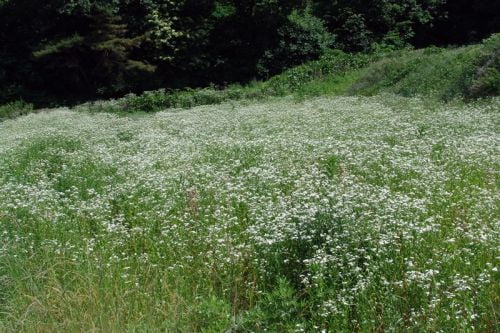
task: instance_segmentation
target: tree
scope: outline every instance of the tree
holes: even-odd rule
[[[500,1],[470,0],[449,0],[441,4],[438,10],[441,14],[431,25],[419,26],[416,37],[411,41],[418,47],[423,47],[429,45],[458,45],[468,43],[478,42],[494,33],[500,32]]]
[[[421,26],[429,25],[440,15],[439,8],[447,0],[379,0],[375,1],[361,0],[340,0],[336,1],[322,0],[312,0],[314,13],[326,22],[330,31],[337,36],[337,41],[343,50],[354,51],[366,51],[373,42],[385,42],[408,43],[414,38],[416,30]]]
[[[288,16],[288,20],[283,26],[278,29],[278,39],[276,44],[265,51],[258,64],[258,74],[264,77],[277,74],[285,69],[298,65],[306,61],[317,59],[330,48],[334,46],[334,36],[328,32],[323,21],[312,14],[310,6],[303,10],[295,10]]]
[[[411,44],[416,46],[458,44],[478,41],[494,32],[498,32],[500,7],[497,1],[461,0],[207,0],[0,0],[0,102],[21,97],[44,104],[48,101],[65,102],[77,102],[92,98],[101,98],[159,88],[178,88],[204,86],[212,83],[222,85],[233,82],[246,82],[255,78],[263,79],[284,69],[318,57],[328,46],[348,51],[368,51],[377,48],[398,48]]]
[[[131,37],[127,35],[127,26],[117,14],[120,11],[113,7],[96,3],[88,6],[86,1],[82,3],[71,3],[60,9],[61,15],[66,15],[70,18],[76,16],[81,20],[82,24],[79,29],[65,31],[70,36],[56,37],[40,45],[33,55],[41,69],[41,74],[45,79],[45,85],[51,87],[55,94],[73,96],[83,95],[86,97],[96,95],[107,97],[133,90],[135,77],[154,71],[154,67],[146,62],[130,58],[133,48],[139,47],[145,36],[141,35]]]

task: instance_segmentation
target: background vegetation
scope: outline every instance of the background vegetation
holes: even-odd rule
[[[429,100],[438,101],[449,101],[456,99],[471,100],[500,94],[500,34],[495,34],[481,43],[459,48],[441,48],[433,47],[417,50],[407,49],[385,52],[358,53],[352,54],[336,50],[326,52],[321,58],[287,70],[265,81],[254,81],[245,85],[233,84],[221,90],[214,86],[204,88],[175,90],[163,89],[145,92],[139,95],[129,94],[120,99],[88,102],[75,107],[82,111],[123,113],[154,112],[170,108],[189,108],[200,105],[218,104],[226,101],[247,100],[258,101],[273,97],[293,96],[296,100],[303,100],[311,97],[329,95],[374,95],[382,93],[390,93],[407,97],[424,96]]]
[[[39,106],[76,103],[88,100],[123,96],[128,93],[139,93],[146,90],[206,87],[211,84],[218,87],[270,78],[286,69],[322,57],[330,48],[343,51],[371,53],[399,49],[413,45],[419,47],[431,45],[442,46],[477,42],[499,30],[499,3],[474,0],[449,1],[443,0],[366,1],[286,0],[162,0],[158,1],[120,0],[111,2],[102,0],[49,0],[42,3],[24,0],[2,0],[0,4],[0,104],[21,99]]]

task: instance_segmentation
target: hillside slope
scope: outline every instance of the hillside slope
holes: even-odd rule
[[[419,50],[402,50],[385,53],[363,54],[349,54],[336,50],[329,51],[322,58],[288,70],[263,82],[254,82],[247,85],[232,85],[221,89],[211,88],[174,91],[161,90],[146,92],[138,96],[131,94],[117,100],[91,102],[75,107],[79,110],[95,112],[131,113],[140,112],[155,112],[170,108],[189,108],[200,105],[218,104],[226,101],[249,100],[264,100],[270,97],[294,96],[299,99],[317,96],[332,95],[373,95],[381,93],[392,93],[408,97],[417,96],[425,96],[435,100],[448,101],[455,99],[471,100],[500,95],[500,34],[496,34],[476,45],[451,49],[437,48],[433,47]],[[6,119],[33,112],[33,105],[20,101],[0,106],[0,120]]]
[[[271,97],[291,95],[300,99],[314,96],[333,95],[374,95],[380,93],[392,93],[408,97],[417,96],[425,96],[435,100],[448,101],[455,99],[473,100],[479,98],[500,95],[500,34],[496,34],[485,40],[480,44],[464,47],[448,49],[434,47],[417,50],[403,50],[386,53],[364,54],[348,54],[335,50],[324,55],[320,60],[310,62],[287,71],[264,82],[255,82],[246,86],[230,86],[223,90],[207,89],[172,92],[165,91],[147,92],[140,96],[131,95],[114,103],[104,105],[99,103],[90,105],[90,109],[99,109],[130,112],[139,111],[148,112],[161,110],[171,107],[192,107],[198,105],[223,103],[223,101],[244,99],[257,100]]]
[[[0,332],[80,332],[306,332],[399,331],[490,332],[498,326],[495,304],[498,298],[498,196],[500,163],[499,98],[467,104],[442,104],[423,99],[386,95],[373,97],[320,97],[299,101],[290,97],[263,102],[232,102],[183,110],[172,110],[135,118],[106,114],[91,114],[63,109],[29,115],[0,123]]]

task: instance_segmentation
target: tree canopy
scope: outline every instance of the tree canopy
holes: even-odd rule
[[[373,0],[158,0],[49,0],[41,2],[28,0],[0,0],[0,101],[23,98],[43,104],[52,101],[71,103],[86,99],[111,97],[160,87],[175,88],[202,86],[213,83],[219,85],[268,77],[290,67],[318,57],[329,47],[352,52],[366,52],[378,47],[396,48],[411,45],[416,46],[458,44],[476,41],[498,30],[500,9],[497,3],[474,0]],[[453,35],[448,34],[449,29],[461,32]]]

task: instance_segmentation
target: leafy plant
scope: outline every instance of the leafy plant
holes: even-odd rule
[[[266,50],[263,56],[258,63],[258,72],[260,76],[267,77],[282,72],[283,70],[320,57],[326,50],[334,45],[334,36],[328,32],[323,21],[313,15],[309,7],[302,11],[294,10],[288,17],[287,23],[278,30],[278,42],[276,47]]]
[[[16,117],[27,114],[33,111],[33,105],[20,100],[21,101],[12,102],[4,105],[0,105],[0,121],[3,120]]]
[[[479,68],[475,75],[474,80],[470,86],[468,93],[468,97],[475,98],[500,95],[500,34],[496,34],[483,41],[484,49],[478,60]]]

